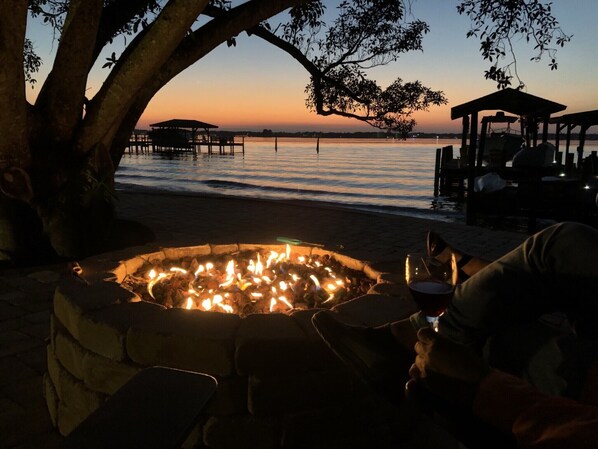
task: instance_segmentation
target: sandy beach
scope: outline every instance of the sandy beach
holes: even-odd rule
[[[323,245],[327,248],[362,260],[401,263],[407,253],[424,250],[424,241],[427,230],[434,230],[451,242],[474,254],[494,258],[517,246],[527,236],[523,234],[401,216],[366,213],[322,203],[239,199],[231,197],[207,196],[158,192],[119,192],[117,206],[118,217],[142,222],[155,233],[157,246],[181,246],[208,243],[274,243],[277,237],[286,237]],[[56,448],[61,438],[52,427],[42,392],[42,376],[46,369],[46,349],[49,333],[49,321],[53,292],[60,277],[66,273],[65,263],[0,271],[0,448]]]

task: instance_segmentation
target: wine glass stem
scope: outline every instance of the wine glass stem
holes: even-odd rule
[[[437,316],[426,316],[426,319],[432,329],[436,332],[438,332],[439,321],[439,317]]]

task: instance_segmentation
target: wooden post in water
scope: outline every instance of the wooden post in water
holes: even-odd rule
[[[319,154],[319,149],[320,139],[318,136],[317,140],[316,149],[317,154]]]
[[[434,195],[436,198],[439,194],[439,188],[440,172],[441,152],[441,148],[437,148],[436,151],[435,159],[434,180]]]
[[[278,149],[277,138],[278,137],[275,137],[275,151],[276,153]]]
[[[245,136],[243,134],[242,139],[242,153],[244,156],[245,152],[245,148],[244,139]]]

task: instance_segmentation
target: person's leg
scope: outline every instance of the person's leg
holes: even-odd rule
[[[447,311],[440,319],[439,332],[454,341],[480,348],[489,336],[508,328],[534,320],[543,314],[558,311],[565,312],[580,333],[597,332],[593,322],[598,311],[598,231],[585,225],[573,223],[562,223],[550,227],[529,238],[519,247],[494,262],[464,283],[457,286],[453,300]]]
[[[339,320],[337,314],[331,311],[321,311],[312,316],[312,323],[324,342],[341,361],[353,371],[362,382],[376,392],[394,402],[401,402],[404,395],[404,385],[408,378],[408,370],[411,365],[415,355],[412,346],[406,349],[389,324],[373,328],[369,327],[355,326],[345,324]]]
[[[489,265],[491,261],[486,259],[474,256],[465,252],[458,248],[451,245],[433,231],[429,231],[426,238],[426,247],[428,255],[443,263],[448,262],[453,254],[454,254],[459,272],[459,279],[461,283],[482,269]]]

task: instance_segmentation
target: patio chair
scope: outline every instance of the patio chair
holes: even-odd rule
[[[203,409],[217,389],[217,381],[212,377],[204,374],[162,367],[152,367],[140,371],[66,437],[60,449],[128,449],[141,448],[170,449],[180,448],[196,423]]]

